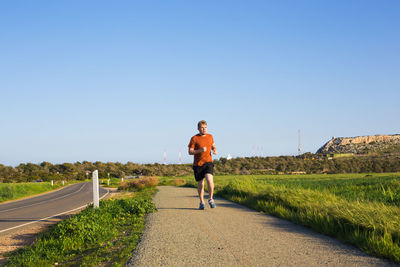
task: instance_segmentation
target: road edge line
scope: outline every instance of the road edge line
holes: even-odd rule
[[[45,220],[58,216],[71,212],[81,209],[88,206],[94,202],[90,202],[90,203],[84,205],[80,207],[67,211],[54,215],[44,218],[34,221],[20,225],[9,228],[8,229],[0,230],[0,234],[1,233],[11,230],[15,229],[28,225]],[[108,192],[99,199],[103,199],[106,195],[108,195],[110,191],[108,190],[106,191]]]

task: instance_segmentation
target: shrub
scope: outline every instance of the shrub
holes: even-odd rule
[[[181,178],[175,178],[173,181],[173,185],[176,186],[181,186],[186,184],[186,180]]]
[[[158,185],[158,178],[153,176],[147,176],[149,177],[145,177],[128,181],[124,182],[121,183],[118,189],[120,190],[137,189],[141,189],[147,187],[154,187]]]

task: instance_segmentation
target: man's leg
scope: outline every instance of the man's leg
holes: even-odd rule
[[[214,187],[213,179],[213,175],[209,173],[206,173],[205,177],[207,181],[209,197],[209,199],[213,199]]]
[[[200,203],[204,203],[204,179],[201,179],[203,180],[197,181],[198,185],[198,194],[200,199]]]
[[[213,179],[213,175],[209,173],[207,173],[206,176],[206,178],[208,186],[209,197],[208,202],[211,208],[215,208],[216,206],[216,205],[213,199],[214,187]]]

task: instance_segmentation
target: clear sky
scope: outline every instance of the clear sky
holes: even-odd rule
[[[251,156],[258,153],[268,156],[297,154],[297,130],[301,129],[303,152],[314,152],[332,137],[400,133],[400,1],[335,0],[329,1],[240,1],[236,0],[216,1],[0,1],[0,164],[15,166],[20,163],[48,161],[54,163],[84,161],[162,163],[165,148],[168,163],[177,163],[180,150],[183,162],[192,162],[186,148],[191,136],[197,133],[196,125],[199,120],[207,120],[209,133],[213,134],[220,156]]]

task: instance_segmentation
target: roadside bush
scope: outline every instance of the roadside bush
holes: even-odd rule
[[[137,179],[131,180],[124,182],[121,183],[118,189],[121,190],[137,189],[141,189],[147,187],[154,187],[158,185],[158,178],[153,176],[147,176],[149,177],[145,177]]]
[[[181,186],[186,184],[186,180],[181,178],[175,178],[173,181],[173,185],[176,186]]]

